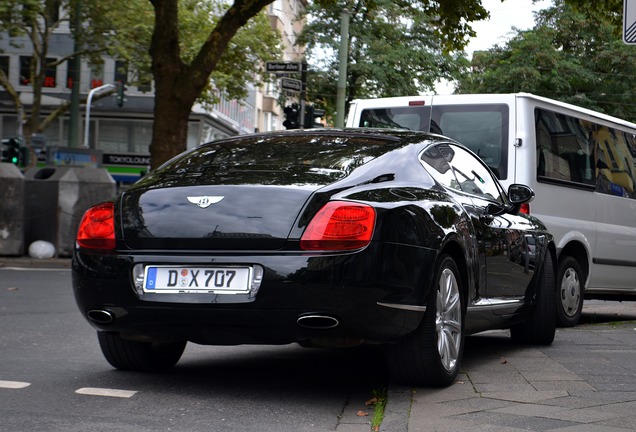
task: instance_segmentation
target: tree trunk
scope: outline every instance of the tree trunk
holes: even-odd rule
[[[151,144],[149,149],[151,156],[151,169],[155,169],[163,163],[180,153],[186,150],[187,143],[188,121],[191,110],[192,104],[183,103],[183,101],[175,100],[177,98],[161,97],[157,92],[155,100],[155,115],[153,127],[153,134]]]
[[[151,161],[151,169],[155,169],[163,163],[186,149],[188,122],[191,109],[198,96],[209,83],[209,76],[214,69],[233,36],[247,21],[273,0],[236,0],[219,21],[191,64],[185,64],[181,58],[178,27],[178,0],[150,0],[155,10],[155,22],[150,49],[153,75],[155,82],[155,98],[153,136],[150,147]]]

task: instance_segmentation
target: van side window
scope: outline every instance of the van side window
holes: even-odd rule
[[[588,125],[583,121],[574,117],[537,108],[535,112],[535,125],[537,157],[537,175],[539,180],[544,179],[560,180],[585,185],[594,185],[593,158],[593,143]]]
[[[599,192],[626,197],[636,198],[636,184],[635,167],[636,145],[634,134],[626,132],[600,124],[559,113],[537,108],[535,112],[535,124],[537,156],[537,177],[539,181],[555,181],[564,186],[581,187],[593,187]]]
[[[632,198],[636,198],[635,162],[636,150],[634,134],[603,126],[597,126],[592,134],[596,150],[596,191],[603,193]]]

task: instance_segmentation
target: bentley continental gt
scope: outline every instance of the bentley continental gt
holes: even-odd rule
[[[114,368],[136,371],[161,371],[174,367],[188,342],[205,345],[276,344],[298,343],[303,346],[383,345],[392,379],[408,385],[447,386],[454,381],[461,365],[465,336],[491,329],[509,329],[512,339],[521,343],[551,344],[556,324],[555,249],[552,237],[540,221],[519,211],[535,195],[530,188],[517,183],[504,190],[488,167],[470,150],[445,136],[413,131],[357,129],[315,129],[244,135],[208,143],[182,153],[144,177],[113,200],[88,208],[79,226],[73,256],[73,290],[80,312],[96,330],[103,356]]]

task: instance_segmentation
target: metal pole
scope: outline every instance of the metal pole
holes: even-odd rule
[[[71,102],[69,117],[69,147],[79,147],[79,139],[80,123],[79,106],[80,94],[79,90],[81,78],[81,56],[77,53],[79,50],[80,44],[78,43],[77,36],[78,29],[81,24],[81,1],[78,0],[76,4],[75,15],[73,34],[75,54],[73,58],[73,69],[71,72],[72,79]]]
[[[91,103],[93,95],[98,92],[105,89],[113,89],[116,87],[112,84],[106,84],[99,87],[95,88],[90,91],[87,99],[86,110],[85,123],[84,142],[83,146],[86,148],[89,148],[89,137],[90,115]]]
[[[306,100],[307,78],[307,73],[308,65],[306,61],[302,61],[301,66],[301,82],[300,103],[299,124],[299,128],[302,129],[304,128],[304,120],[306,105]]]
[[[348,53],[349,29],[349,10],[344,9],[341,14],[341,38],[339,54],[339,75],[337,91],[336,116],[336,128],[344,128],[346,85]]]

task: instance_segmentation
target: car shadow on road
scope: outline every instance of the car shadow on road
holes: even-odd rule
[[[213,393],[228,395],[251,395],[255,397],[304,398],[310,395],[312,399],[331,398],[336,394],[364,393],[370,395],[372,391],[387,388],[388,374],[382,349],[364,347],[335,349],[319,348],[302,348],[296,345],[220,347],[189,344],[183,357],[173,369],[165,373],[139,373],[114,370],[102,371],[100,375],[112,382],[141,389],[147,388],[157,392],[157,387],[173,391],[203,396]]]

